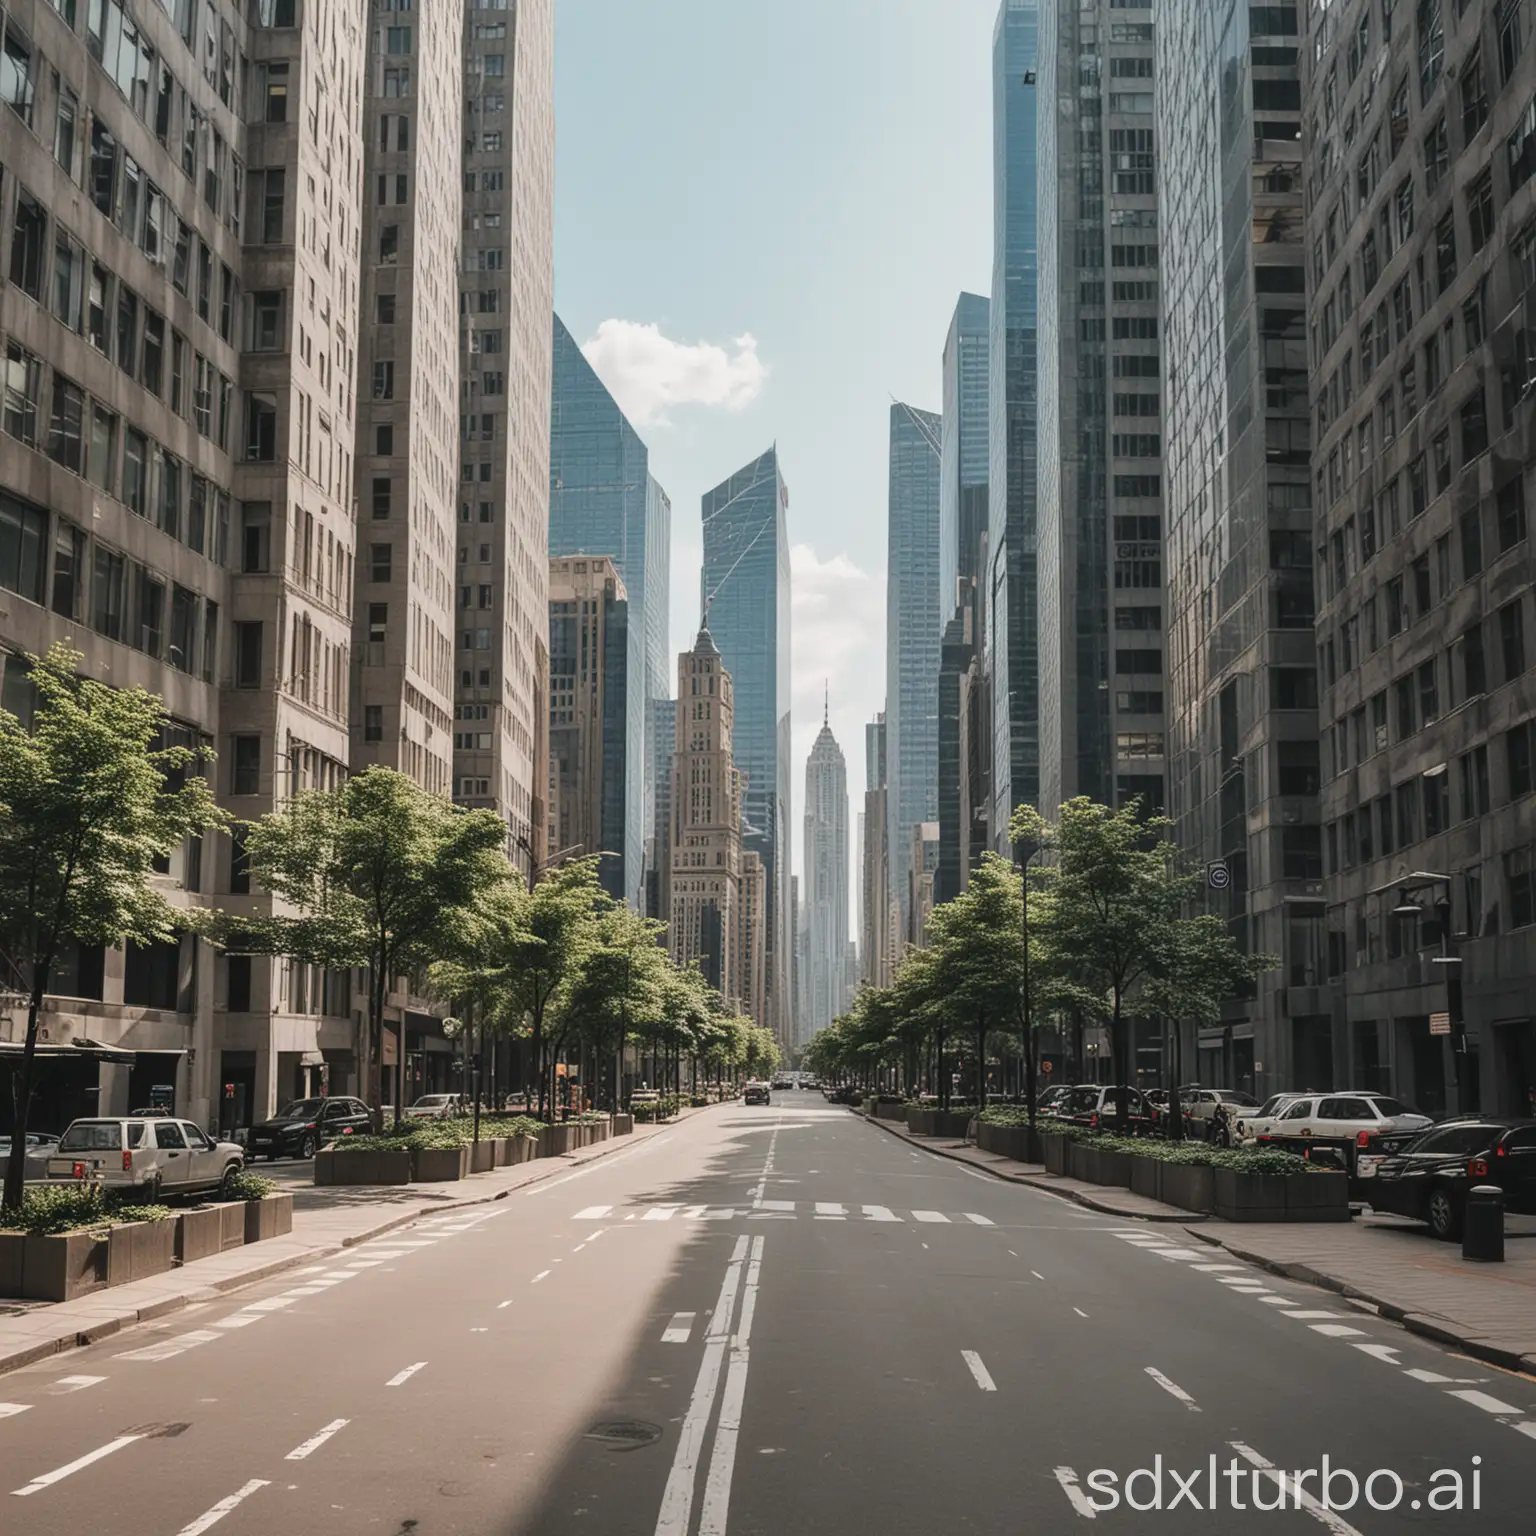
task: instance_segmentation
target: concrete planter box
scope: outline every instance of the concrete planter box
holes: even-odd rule
[[[977,1129],[977,1144],[980,1148],[1020,1162],[1039,1162],[1038,1133],[1032,1134],[1028,1126],[1000,1126],[981,1122]]]
[[[209,1206],[182,1211],[174,1218],[175,1236],[174,1252],[176,1261],[183,1265],[223,1252],[224,1206]],[[240,1232],[240,1242],[244,1243],[243,1221]]]
[[[292,1231],[293,1195],[285,1193],[274,1193],[261,1198],[244,1202],[245,1224],[245,1240],[247,1244],[287,1234]]]
[[[105,1232],[77,1232],[51,1236],[25,1236],[21,1295],[27,1299],[50,1301],[69,1301],[107,1286],[108,1240]]]
[[[1042,1160],[1048,1172],[1057,1175],[1065,1175],[1068,1170],[1069,1153],[1072,1143],[1069,1137],[1059,1132],[1040,1132],[1039,1137],[1041,1148]]]
[[[634,1128],[634,1118],[632,1114],[615,1114],[612,1118],[612,1134],[616,1136],[632,1135]]]
[[[220,1251],[227,1251],[245,1246],[245,1202],[238,1201],[217,1205],[216,1209],[220,1212]]]
[[[1214,1171],[1215,1213],[1225,1220],[1237,1222],[1277,1222],[1286,1220],[1288,1175],[1274,1175],[1241,1173],[1217,1167]]]
[[[409,1154],[412,1182],[437,1182],[456,1181],[465,1177],[469,1171],[470,1149],[465,1146],[457,1148],[435,1149],[417,1149]]]
[[[1135,1193],[1156,1200],[1163,1198],[1160,1192],[1163,1172],[1165,1165],[1155,1157],[1136,1156],[1131,1159],[1129,1188]]]
[[[22,1282],[25,1235],[18,1232],[0,1233],[0,1297],[15,1299],[22,1297]]]
[[[1216,1208],[1215,1185],[1215,1170],[1207,1166],[1161,1163],[1159,1167],[1159,1200],[1189,1211],[1210,1212]]]
[[[592,1144],[596,1144],[606,1141],[611,1136],[611,1126],[607,1120],[590,1123]]]
[[[506,1161],[511,1166],[536,1159],[540,1154],[540,1143],[537,1136],[519,1135],[506,1141],[507,1153]]]
[[[909,1106],[905,1110],[906,1125],[912,1134],[937,1137],[964,1136],[972,1118],[971,1110],[947,1110]]]
[[[1087,1143],[1073,1142],[1069,1144],[1067,1156],[1067,1175],[1075,1179],[1095,1183],[1103,1182],[1098,1175],[1098,1150]]]
[[[891,1100],[874,1101],[874,1113],[877,1118],[895,1121],[905,1121],[906,1107],[903,1102]]]
[[[493,1140],[484,1140],[469,1147],[470,1157],[469,1172],[474,1173],[490,1172],[497,1164],[498,1144]]]
[[[565,1155],[574,1150],[577,1144],[575,1135],[576,1127],[568,1123],[546,1126],[538,1134],[538,1157],[552,1157]]]
[[[1288,1175],[1286,1194],[1286,1220],[1290,1222],[1347,1222],[1350,1218],[1348,1174],[1341,1171],[1329,1171]]]
[[[173,1217],[164,1220],[127,1223],[110,1228],[108,1232],[107,1285],[114,1286],[152,1277],[170,1270],[174,1265],[178,1221]]]
[[[315,1158],[314,1181],[316,1185],[403,1185],[411,1182],[411,1154],[408,1150],[383,1151],[322,1150]]]

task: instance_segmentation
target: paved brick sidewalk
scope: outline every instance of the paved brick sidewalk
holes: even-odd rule
[[[0,1315],[0,1374],[58,1352],[85,1345],[132,1326],[349,1248],[427,1215],[493,1201],[517,1189],[566,1173],[584,1164],[630,1149],[681,1122],[640,1126],[631,1135],[608,1140],[568,1155],[510,1166],[454,1183],[379,1189],[371,1199],[363,1189],[347,1190],[347,1201],[304,1210],[297,1201],[292,1233],[215,1256],[153,1278],[103,1290],[67,1303],[0,1303],[6,1315]]]

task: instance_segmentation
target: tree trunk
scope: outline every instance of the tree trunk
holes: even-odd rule
[[[0,1210],[19,1209],[23,1201],[26,1169],[26,1140],[33,1088],[40,1011],[51,969],[51,964],[44,964],[34,978],[34,987],[29,1000],[26,1032],[22,1057],[13,1080],[14,1127]]]
[[[1129,1079],[1121,990],[1116,986],[1114,993],[1114,1002],[1111,1032],[1111,1051],[1115,1087],[1122,1090],[1128,1083]],[[1129,1134],[1129,1103],[1127,1094],[1121,1090],[1115,1094],[1115,1118],[1117,1126],[1122,1134]]]
[[[987,1030],[984,1018],[977,1024],[976,1035],[977,1061],[976,1068],[976,1101],[978,1112],[986,1107],[985,1064],[985,1045]]]
[[[1178,1020],[1172,1022],[1173,1042],[1172,1083],[1170,1088],[1168,1138],[1177,1142],[1185,1139],[1183,1119],[1179,1093],[1179,1082],[1182,1075],[1182,1040]]]

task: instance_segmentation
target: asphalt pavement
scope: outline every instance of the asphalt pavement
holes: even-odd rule
[[[0,1532],[164,1536],[381,1533],[385,1536],[769,1536],[880,1532],[1267,1531],[1373,1535],[1444,1528],[1507,1536],[1530,1531],[1536,1502],[1536,1381],[1455,1356],[1333,1295],[1273,1276],[1153,1224],[1119,1221],[925,1154],[803,1091],[699,1114],[671,1132],[486,1206],[432,1215],[338,1257],[0,1379]]]

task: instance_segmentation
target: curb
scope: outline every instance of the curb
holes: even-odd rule
[[[1270,1273],[1304,1283],[1370,1306],[1385,1320],[1402,1326],[1405,1330],[1507,1371],[1522,1374],[1536,1374],[1536,1356],[1519,1354],[1462,1331],[1452,1320],[1431,1314],[1413,1312],[1400,1305],[1379,1297],[1304,1263],[1278,1261],[1234,1245],[1218,1231],[1192,1231],[1191,1236]]]
[[[434,1210],[420,1210],[392,1217],[363,1232],[356,1233],[341,1240],[313,1246],[246,1272],[211,1281],[180,1296],[162,1298],[114,1316],[104,1316],[77,1330],[32,1343],[0,1357],[0,1375],[75,1348],[85,1347],[122,1330],[172,1314],[196,1302],[214,1299],[319,1259],[325,1259],[443,1210],[470,1207],[494,1202],[576,1167],[581,1167],[636,1144],[631,1137],[619,1137],[597,1144],[600,1149],[582,1158],[551,1157],[549,1169],[496,1193],[477,1194],[445,1202]],[[689,1116],[658,1124],[658,1131],[684,1124]]]
[[[1064,1189],[1033,1176],[1012,1173],[990,1166],[978,1164],[950,1150],[915,1141],[910,1135],[894,1129],[875,1118],[860,1115],[866,1122],[877,1126],[919,1150],[957,1162],[975,1171],[1011,1184],[1024,1186],[1071,1202],[1099,1213],[1125,1220],[1142,1220],[1150,1222],[1189,1223],[1205,1220],[1203,1213],[1179,1211],[1169,1207],[1169,1213],[1128,1212],[1080,1191]]]

